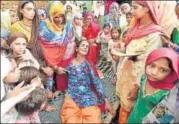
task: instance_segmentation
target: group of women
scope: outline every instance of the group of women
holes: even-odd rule
[[[111,30],[111,36],[116,34],[112,31],[116,27],[120,28],[117,38],[120,40],[121,30],[124,38],[125,31],[125,38],[118,42],[123,42],[125,50],[116,52],[112,47],[108,52],[115,64],[120,64],[117,69],[116,93],[120,100],[119,123],[159,122],[176,123],[178,122],[177,116],[179,111],[174,111],[171,107],[179,109],[178,106],[179,101],[178,96],[179,92],[177,79],[179,79],[179,58],[175,49],[178,48],[174,37],[179,34],[177,24],[177,14],[174,9],[168,9],[175,6],[176,1],[144,1],[132,1],[132,10],[129,4],[125,3],[120,8],[116,2],[112,1],[109,6],[103,21],[98,25],[96,18],[92,12],[87,12],[82,18],[82,14],[78,12],[72,14],[72,21],[67,20],[64,5],[59,1],[49,1],[47,8],[47,18],[40,21],[35,4],[31,1],[20,1],[18,6],[17,13],[19,20],[11,25],[11,22],[6,22],[2,19],[3,26],[1,26],[1,30],[5,32],[4,34],[10,33],[10,37],[7,35],[1,36],[1,41],[2,47],[6,46],[10,50],[9,58],[14,71],[11,75],[5,75],[1,82],[11,88],[17,85],[18,80],[24,74],[20,74],[21,68],[28,67],[33,67],[41,72],[41,75],[45,78],[44,83],[45,88],[48,92],[48,97],[54,97],[53,91],[54,79],[56,83],[56,90],[66,93],[60,116],[62,123],[102,123],[101,116],[101,112],[109,111],[114,117],[116,113],[113,108],[105,93],[100,79],[99,72],[95,65],[99,62],[98,58],[100,54],[101,44],[97,42],[101,30],[100,25],[104,23],[104,31],[106,26]],[[158,105],[161,101],[165,108],[164,114],[159,116],[156,112],[157,107],[162,107]],[[176,100],[171,102],[171,106],[168,105],[166,101],[172,97]],[[45,104],[45,110],[50,111],[56,110],[52,107],[47,108]],[[34,87],[25,94],[30,94],[35,89]],[[29,115],[30,122],[40,122],[33,120]],[[1,52],[1,56],[4,56],[4,48]],[[46,94],[38,89],[38,93]],[[34,110],[34,113],[41,109],[39,108]],[[125,17],[131,14],[130,19]],[[120,58],[124,58],[120,62],[119,61]],[[6,119],[5,115],[0,115]],[[7,40],[7,46],[4,40]],[[15,80],[11,79],[13,75]],[[173,96],[169,95],[174,92]],[[167,10],[167,14],[163,14]],[[117,42],[115,47],[119,45]],[[73,11],[72,6],[70,11]],[[169,39],[171,38],[173,43]],[[27,109],[25,107],[21,109]],[[177,11],[178,4],[176,10]]]

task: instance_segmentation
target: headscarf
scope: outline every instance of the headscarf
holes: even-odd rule
[[[110,7],[113,2],[115,2],[115,0],[104,0],[105,6],[105,13],[106,15],[109,14],[110,10]]]
[[[125,3],[121,5],[120,10],[120,12],[122,8],[126,6],[127,8],[127,12],[126,13],[130,12],[131,8],[129,4],[127,3]],[[121,13],[122,15],[122,12]]]
[[[89,15],[92,19],[91,24],[92,28],[96,35],[97,33],[97,36],[100,30],[100,26],[95,22],[95,18],[93,14],[91,12],[87,12],[84,18],[87,18]]]
[[[175,23],[177,20],[177,16],[175,12],[176,1],[156,1],[156,3],[158,6],[159,11],[157,15],[158,17],[160,26],[163,28],[165,32],[168,37],[171,37],[172,32],[175,27]]]
[[[64,7],[62,3],[59,1],[52,1],[48,2],[48,9],[47,7],[49,19],[47,20],[47,24],[48,28],[55,32],[61,32],[63,30],[64,26],[64,24],[62,24],[58,26],[54,23],[53,18],[58,15],[60,14],[64,15],[65,13]]]
[[[173,49],[165,48],[161,48],[156,50],[155,50],[151,52],[148,56],[146,60],[146,65],[149,65],[150,63],[155,61],[161,58],[167,58],[171,60],[173,70],[169,76],[167,77],[162,81],[151,81],[151,80],[147,78],[147,79],[150,84],[151,85],[155,88],[161,89],[164,90],[171,90],[175,85],[174,81],[175,82],[178,78],[179,80],[179,58],[177,54]]]
[[[150,33],[161,32],[162,30],[162,29],[159,25],[159,20],[157,15],[158,13],[158,7],[155,1],[150,1],[143,0],[139,1],[135,1],[138,3],[149,8],[151,14],[151,18],[152,18],[154,22],[155,23],[140,29],[138,28],[140,24],[140,20],[139,19],[135,19],[137,20],[135,21],[133,27],[128,31],[127,36],[125,40],[125,45],[127,46],[130,42],[130,41],[134,39],[138,39],[147,35],[152,34]]]

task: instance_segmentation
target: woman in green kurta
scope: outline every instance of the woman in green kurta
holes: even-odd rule
[[[161,48],[156,50],[155,50],[148,55],[146,62],[146,66],[145,75],[142,76],[141,81],[140,88],[137,99],[132,112],[131,113],[128,119],[128,123],[141,123],[143,119],[169,92],[175,85],[175,81],[179,78],[179,70],[178,72],[179,64],[179,58],[177,54],[171,49],[167,48]]]

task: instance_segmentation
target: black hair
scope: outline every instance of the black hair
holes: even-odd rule
[[[44,102],[45,104],[45,102],[47,98],[45,89],[39,88],[41,87],[35,87],[37,88],[33,90],[29,95],[27,99],[19,103],[17,103],[15,107],[18,113],[20,113],[22,115],[30,115],[34,113],[36,111],[40,110],[41,107]]]
[[[111,28],[111,27],[110,23],[105,23],[107,24],[104,24],[103,28],[107,27]]]

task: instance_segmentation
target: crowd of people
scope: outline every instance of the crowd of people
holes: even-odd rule
[[[29,0],[19,1],[17,10],[1,10],[1,123],[42,123],[39,117],[39,111],[53,112],[58,110],[53,106],[48,103],[60,94],[64,94],[64,100],[59,117],[63,123],[102,123],[101,113],[108,111],[114,117],[118,114],[118,123],[179,123],[179,26],[179,4],[175,1],[154,1],[140,0],[129,3],[118,4],[115,0],[93,1],[92,7],[86,6],[80,9],[77,5],[67,2],[64,6],[61,1],[48,1],[46,8],[37,8],[34,2]],[[101,70],[103,64],[111,67],[115,74],[112,83],[116,89],[116,95],[120,101],[119,112],[115,111],[109,99],[104,90],[101,79],[105,77]]]

